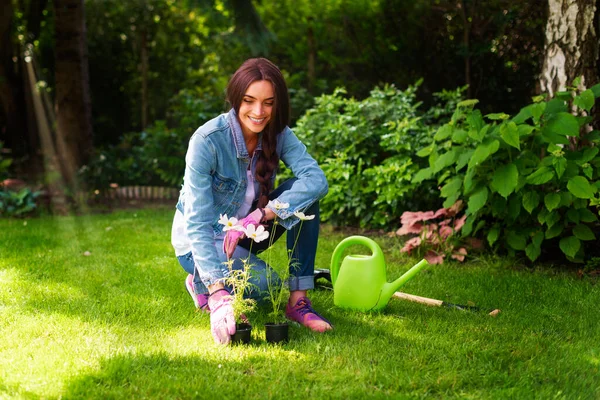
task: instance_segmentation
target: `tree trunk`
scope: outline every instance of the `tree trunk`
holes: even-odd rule
[[[596,19],[596,0],[548,0],[549,11],[546,28],[545,55],[540,81],[541,90],[553,97],[556,92],[565,90],[567,86],[571,84],[576,77],[583,76],[580,89],[589,88],[598,82],[597,62],[598,58],[598,38],[594,23]]]
[[[84,9],[84,0],[54,0],[56,29],[55,36],[55,84],[56,144],[61,166],[61,172],[65,182],[72,190],[76,190],[76,171],[83,165],[88,162],[93,147],[91,117],[91,105],[89,83],[88,57],[86,43],[86,31]]]
[[[464,56],[464,69],[465,83],[467,86],[467,97],[472,99],[473,93],[471,74],[471,52],[470,47],[471,25],[472,18],[469,17],[466,7],[465,1],[461,1],[458,5],[461,15],[463,23],[463,44],[465,53]]]
[[[0,137],[6,138],[6,146],[12,149],[14,155],[21,157],[25,155],[28,149],[24,107],[24,99],[20,83],[21,79],[18,68],[19,64],[14,62],[13,57],[21,55],[15,54],[15,48],[11,39],[12,19],[14,11],[12,5],[12,0],[0,0],[0,101],[6,121],[6,131]]]
[[[142,130],[146,129],[148,122],[148,109],[149,105],[148,96],[148,79],[149,63],[148,40],[148,33],[144,28],[141,33],[141,41],[140,58],[141,66],[140,64],[142,82],[141,87],[141,128]]]

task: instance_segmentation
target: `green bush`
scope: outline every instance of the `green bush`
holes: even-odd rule
[[[32,213],[37,208],[36,199],[39,196],[39,192],[35,192],[28,188],[24,188],[18,191],[5,190],[0,189],[0,216],[5,217],[17,217]]]
[[[185,157],[189,139],[196,129],[223,110],[224,105],[217,97],[186,89],[182,91],[172,99],[168,115],[168,121],[157,120],[144,131],[124,134],[118,145],[105,147],[97,150],[90,163],[81,168],[80,175],[90,190],[106,190],[112,182],[121,185],[150,185],[178,187],[181,183],[185,167]]]
[[[359,225],[363,227],[385,227],[392,223],[397,225],[401,213],[418,205],[432,208],[439,205],[438,194],[430,187],[412,183],[412,177],[427,163],[414,155],[416,150],[429,144],[435,128],[448,120],[464,89],[436,94],[438,104],[424,113],[419,111],[420,104],[416,99],[416,93],[421,81],[403,91],[391,85],[375,88],[368,98],[361,101],[345,97],[345,89],[337,88],[332,95],[324,95],[315,99],[315,106],[307,111],[298,121],[294,131],[309,148],[310,152],[323,168],[330,186],[329,194],[320,202],[322,219],[338,225]]]
[[[600,84],[582,92],[576,91],[576,81],[569,91],[558,93],[555,99],[545,102],[543,96],[535,97],[533,103],[525,107],[514,117],[501,113],[484,115],[474,108],[478,100],[469,100],[459,103],[451,120],[436,131],[433,143],[422,148],[417,154],[428,161],[428,167],[421,170],[412,180],[413,185],[427,183],[431,186],[440,186],[445,208],[462,198],[467,205],[467,220],[461,235],[485,238],[490,246],[515,254],[523,251],[531,261],[538,259],[544,250],[560,249],[569,261],[584,261],[587,251],[597,248],[598,217],[595,209],[600,203],[598,194],[600,161],[598,145],[600,141],[600,131],[588,132],[589,114],[600,92]]]

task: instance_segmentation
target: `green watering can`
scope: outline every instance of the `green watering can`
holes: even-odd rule
[[[363,311],[375,311],[382,310],[387,304],[394,292],[410,280],[422,269],[429,264],[424,258],[395,281],[388,284],[386,274],[386,265],[383,253],[378,244],[369,238],[361,236],[350,236],[340,242],[333,252],[330,269],[334,292],[334,304],[339,307]],[[371,249],[372,255],[347,255],[342,262],[341,257],[344,250],[351,245],[363,245]]]

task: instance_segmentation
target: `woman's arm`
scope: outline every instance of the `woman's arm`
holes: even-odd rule
[[[183,188],[184,198],[184,215],[187,235],[191,243],[193,259],[201,278],[207,285],[211,292],[222,287],[222,281],[224,277],[215,246],[213,224],[216,219],[214,208],[214,202],[212,190],[212,172],[216,165],[216,151],[209,138],[203,135],[195,134],[191,138],[186,156],[186,165]]]
[[[280,158],[285,165],[289,168],[297,179],[293,184],[290,190],[284,191],[278,198],[279,202],[289,204],[289,208],[278,210],[272,207],[266,208],[283,220],[281,222],[285,228],[289,229],[299,221],[293,214],[296,211],[303,211],[315,202],[325,196],[328,190],[328,184],[325,175],[317,163],[308,152],[306,147],[295,135],[289,128],[286,128],[279,138],[281,148],[280,153]]]

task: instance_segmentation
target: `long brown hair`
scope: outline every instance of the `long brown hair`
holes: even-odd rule
[[[265,58],[253,58],[245,61],[232,76],[226,89],[226,99],[239,115],[240,106],[247,89],[254,82],[263,80],[268,81],[273,85],[274,95],[274,109],[269,122],[263,131],[262,140],[262,151],[257,161],[256,178],[260,185],[260,190],[257,207],[264,207],[268,201],[268,195],[271,190],[271,178],[279,165],[279,158],[276,152],[277,135],[283,131],[289,124],[290,114],[289,95],[286,83],[281,72],[277,66]]]

